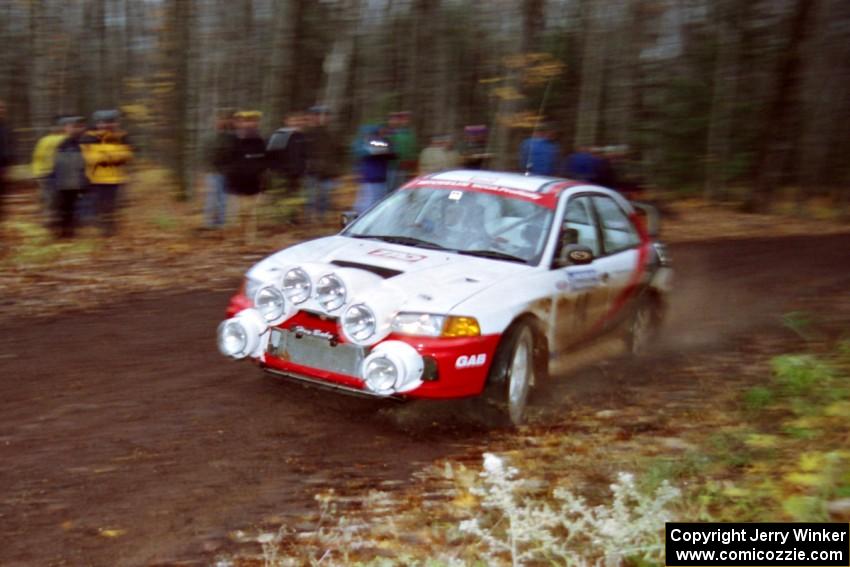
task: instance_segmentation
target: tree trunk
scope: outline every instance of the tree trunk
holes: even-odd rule
[[[704,196],[708,200],[722,199],[726,197],[726,184],[727,166],[730,155],[730,148],[732,129],[732,105],[734,104],[737,78],[738,38],[733,26],[737,15],[734,9],[735,0],[724,0],[716,5],[717,12],[715,25],[716,48],[712,104],[708,131]]]
[[[788,145],[795,141],[798,128],[800,71],[803,45],[807,37],[810,15],[815,12],[818,0],[796,0],[791,18],[788,45],[778,60],[774,93],[767,112],[767,125],[762,137],[757,159],[756,182],[744,206],[744,210],[750,212],[760,212],[768,209],[782,176],[784,165],[790,163],[794,154]]]
[[[585,28],[585,36],[582,54],[580,93],[576,131],[574,144],[577,148],[596,144],[597,140],[604,75],[604,67],[606,42],[604,36],[604,7],[596,0],[585,0],[583,5]]]

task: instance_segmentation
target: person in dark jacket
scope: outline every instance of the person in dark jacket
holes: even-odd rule
[[[307,208],[314,221],[322,224],[331,204],[331,197],[337,183],[342,159],[342,152],[336,138],[331,132],[327,124],[328,120],[327,108],[322,106],[316,106],[311,108],[309,113],[310,127],[306,130],[307,152],[306,183],[308,191],[308,197]]]
[[[256,234],[257,210],[259,197],[265,188],[265,173],[268,166],[265,142],[259,132],[259,123],[262,113],[255,111],[239,111],[234,116],[235,132],[227,161],[225,186],[227,193],[238,197],[239,217],[243,235],[248,242],[253,241]]]
[[[229,162],[229,153],[233,144],[233,111],[223,111],[216,117],[215,130],[206,141],[204,149],[204,155],[206,170],[207,194],[205,208],[205,223],[208,228],[221,228],[227,221],[227,193],[225,188],[226,169]]]
[[[86,173],[86,163],[81,142],[86,126],[84,117],[63,117],[62,124],[65,137],[56,149],[53,161],[52,179],[55,193],[53,202],[55,209],[54,226],[57,238],[70,238],[74,236],[77,204],[81,196],[85,193],[89,186],[89,180]]]
[[[294,196],[300,191],[302,179],[307,171],[308,161],[308,144],[305,130],[309,119],[304,113],[290,113],[286,118],[284,127],[274,132],[270,138],[267,149],[270,168],[284,183],[284,192],[286,196]]]
[[[387,193],[387,178],[389,163],[397,157],[393,148],[383,129],[377,126],[371,125],[361,128],[361,134],[355,142],[353,149],[358,165],[361,185],[354,206],[356,213],[363,213],[384,197]]]
[[[522,142],[520,147],[519,164],[520,171],[530,174],[552,176],[557,174],[560,151],[559,147],[552,139],[552,130],[548,124],[541,124],[536,128],[531,137]]]
[[[585,146],[581,146],[566,158],[563,168],[563,175],[573,180],[584,181],[595,183],[597,177],[598,161],[591,149]]]

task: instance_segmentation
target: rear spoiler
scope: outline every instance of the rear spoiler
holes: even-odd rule
[[[652,205],[646,203],[636,202],[631,202],[637,213],[644,221],[648,235],[653,238],[657,238],[660,233],[660,215],[658,209]]]

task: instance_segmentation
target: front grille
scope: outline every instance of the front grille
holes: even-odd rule
[[[314,336],[300,332],[296,333],[285,329],[272,329],[267,351],[270,355],[302,366],[349,376],[359,376],[360,365],[365,356],[365,349],[351,344],[339,343],[320,336]]]

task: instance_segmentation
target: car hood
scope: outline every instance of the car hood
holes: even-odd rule
[[[355,268],[377,274],[383,279],[383,285],[390,285],[402,294],[404,298],[401,309],[434,313],[450,313],[453,307],[486,288],[510,278],[519,277],[534,269],[529,266],[513,262],[468,256],[365,239],[356,239],[338,235],[301,243],[276,253],[257,264],[247,273],[250,277],[261,280],[271,278],[271,274],[306,262],[328,264],[328,271],[342,267]],[[368,300],[368,290],[364,299]]]

